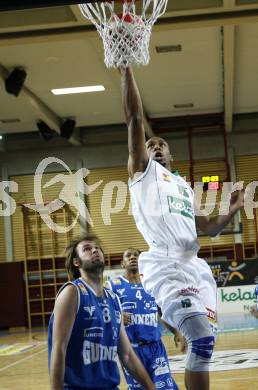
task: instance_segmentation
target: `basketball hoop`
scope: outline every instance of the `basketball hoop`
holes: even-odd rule
[[[79,7],[84,17],[90,20],[95,26],[103,41],[104,49],[104,59],[105,63],[108,68],[128,67],[130,65],[147,65],[150,59],[149,52],[149,45],[152,28],[158,17],[165,13],[168,0],[142,0],[142,5],[141,10],[137,16],[136,11],[136,7],[135,2],[138,0],[119,0],[115,1],[108,1],[101,3],[94,3],[80,4]],[[121,2],[122,4],[122,12],[119,13],[119,5],[121,10]]]

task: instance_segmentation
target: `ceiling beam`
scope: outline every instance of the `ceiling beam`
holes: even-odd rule
[[[18,0],[1,0],[0,7],[0,12],[3,11],[20,10],[40,8],[61,6],[74,5],[80,4],[81,2],[85,3],[96,2],[103,2],[103,0],[82,0],[84,1],[76,0],[29,0],[24,1]],[[243,4],[237,4],[238,8],[254,8],[258,4],[252,3]],[[226,3],[231,3],[234,8],[236,0],[223,0],[223,8],[228,8]],[[189,11],[191,12],[192,7],[186,8],[188,7],[178,10],[174,10],[171,12],[175,13]],[[220,4],[219,6],[214,5],[214,8],[211,7],[207,8],[213,12],[221,8]],[[201,11],[205,10],[205,8],[202,9],[200,8]],[[194,8],[197,9],[198,7]],[[169,6],[168,9],[169,11]]]
[[[225,10],[229,10],[234,8],[236,5],[236,0],[223,0],[223,7]]]
[[[231,132],[232,130],[233,115],[234,95],[234,83],[235,69],[234,65],[235,61],[234,62],[235,46],[235,26],[231,25],[232,26],[223,26],[223,67],[224,71],[223,74],[224,80],[223,86],[224,84],[224,118],[225,128],[227,132]]]
[[[234,122],[234,132],[232,133],[239,132],[244,132],[246,133],[250,131],[257,133],[258,125],[258,114],[257,112],[255,113],[249,113],[235,114],[233,124]]]
[[[258,23],[258,9],[244,10],[225,11],[216,13],[193,15],[189,15],[173,17],[163,18],[159,19],[154,26],[154,31],[162,31],[173,30],[188,29],[208,27],[218,27],[228,25],[240,25],[250,23]]]
[[[78,4],[81,2],[77,0],[41,0],[37,1],[33,0],[28,0],[24,1],[18,0],[1,0],[0,7],[0,11],[6,11],[22,9],[30,9],[35,8],[50,7],[61,6],[65,5]],[[93,2],[92,0],[83,0],[84,3],[88,3]],[[94,0],[94,2],[99,2],[102,0]]]
[[[249,23],[258,23],[258,9],[244,10],[227,11],[216,13],[193,15],[188,15],[173,17],[165,17],[158,20],[154,26],[154,31],[166,31],[173,30],[190,29],[208,27],[215,27],[235,25],[241,25]],[[69,40],[81,39],[98,36],[96,29],[93,25],[81,25],[79,26],[71,26],[67,27],[30,31],[26,31],[6,33],[0,33],[0,46],[5,46],[26,44]]]
[[[19,99],[23,99],[23,101],[27,102],[36,114],[38,117],[38,119],[44,121],[50,128],[54,130],[60,135],[60,128],[63,122],[63,120],[56,114],[29,89],[24,85],[19,95]],[[4,81],[9,76],[9,71],[4,67],[0,64],[0,78]],[[77,146],[81,145],[81,143],[78,136],[72,136],[69,140],[70,143]]]

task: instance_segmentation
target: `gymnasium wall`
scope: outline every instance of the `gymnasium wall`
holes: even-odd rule
[[[79,233],[80,229],[79,223],[68,234],[59,234],[52,231],[41,219],[37,212],[30,211],[28,208],[22,210],[21,203],[35,203],[34,196],[34,175],[21,175],[19,176],[10,176],[10,180],[15,181],[19,187],[19,191],[11,196],[15,199],[17,206],[15,212],[12,216],[13,242],[14,256],[15,260],[23,260],[25,257],[30,258],[35,258],[40,252],[40,257],[61,256],[64,254],[64,250],[70,237]],[[66,192],[66,197],[71,198],[72,186],[76,186],[75,182],[71,183],[71,187],[63,189],[63,184],[59,182],[44,189],[44,185],[57,175],[52,173],[44,175],[42,182],[42,194],[45,201],[48,202],[57,199],[61,190]],[[66,214],[62,212],[55,216],[55,223],[64,226],[69,223],[75,211],[72,205]],[[29,244],[25,248],[25,240]]]
[[[9,175],[9,179],[17,182],[19,186],[19,192],[11,195],[18,202],[33,202],[33,185],[34,173],[39,162],[44,158],[54,156],[62,160],[73,170],[78,170],[78,161],[91,170],[86,179],[87,185],[91,185],[102,179],[102,183],[93,193],[86,197],[86,203],[93,220],[93,226],[89,226],[89,230],[93,231],[101,237],[106,252],[110,254],[121,253],[125,247],[134,246],[140,249],[145,249],[146,245],[136,228],[130,212],[126,165],[127,155],[127,144],[110,144],[85,147],[68,147],[61,149],[30,150],[29,154],[24,152],[16,152],[14,157],[14,153],[4,153],[0,155],[0,160],[7,168]],[[195,165],[195,180],[200,180],[202,173],[217,170],[223,180],[225,171],[221,159],[224,155],[222,136],[206,137],[194,138],[193,143],[194,158],[198,160]],[[236,135],[229,136],[229,143],[235,153],[235,165],[238,180],[244,180],[248,183],[252,180],[257,180],[258,154],[257,136],[250,133],[248,137]],[[172,139],[168,138],[175,161],[173,167],[189,180],[190,172],[187,139]],[[23,218],[21,208],[19,205],[12,217],[14,260],[22,260],[25,256]],[[49,228],[40,222],[40,244],[37,244],[35,216],[31,216],[34,226],[33,230],[27,233],[31,241],[29,250],[32,254],[38,250],[37,245],[41,246],[44,255],[49,256],[53,250],[53,236]],[[242,212],[242,220],[244,227],[243,237],[246,243],[255,241],[256,233],[254,220],[247,220]],[[68,237],[61,234],[55,234],[55,255],[61,255],[68,238],[78,233],[81,228],[78,223]],[[206,237],[200,239],[202,245],[218,245],[232,243],[235,238],[231,235],[225,235],[215,242]],[[50,200],[56,199],[62,187],[60,183],[45,189],[45,199]],[[5,261],[4,231],[3,218],[0,218],[0,261]],[[65,170],[62,165],[52,164],[44,178],[45,183],[55,176],[57,172]],[[114,186],[116,181],[123,182],[123,199],[124,205],[116,205],[117,188]],[[109,204],[103,204],[103,191],[112,191],[113,195]],[[116,213],[112,213],[112,207],[121,207],[122,211]],[[100,211],[107,209],[111,212],[103,215]],[[209,162],[202,162],[201,159],[214,159]],[[72,220],[74,211],[71,210],[70,216]],[[106,185],[113,181],[113,188],[111,183],[110,188]]]
[[[253,155],[236,156],[235,160],[236,166],[237,181],[244,180],[246,185],[252,181],[258,181],[258,154]],[[243,225],[243,231],[242,238],[244,242],[254,242],[257,238],[258,231],[256,231],[257,227],[254,220],[248,219],[244,211],[242,209],[241,214],[241,218]],[[258,190],[257,188],[256,193],[257,195]]]
[[[60,147],[48,147],[43,144],[40,148],[36,145],[28,150],[20,150],[4,152],[0,153],[0,165],[7,167],[9,175],[16,175],[33,174],[41,160],[47,157],[54,156],[62,160],[69,166],[71,170],[75,170],[78,159],[83,161],[84,166],[90,169],[95,168],[121,166],[126,165],[128,152],[126,140],[115,143],[115,139],[110,132],[108,139],[102,138],[102,144],[91,144],[80,147],[75,147],[71,145]],[[220,157],[224,156],[223,138],[219,135],[211,136],[194,137],[193,143],[194,159],[206,159]],[[232,148],[235,156],[246,155],[253,155],[258,154],[258,150],[257,133],[248,133],[244,134],[228,134],[228,146]],[[163,135],[170,145],[175,161],[184,161],[189,160],[188,146],[188,142],[185,136],[173,138],[169,135]],[[55,172],[63,168],[54,164],[48,167],[48,172]]]

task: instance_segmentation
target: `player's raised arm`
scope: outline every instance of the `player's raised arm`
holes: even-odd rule
[[[122,86],[123,102],[127,126],[128,126],[128,144],[129,154],[128,167],[129,175],[132,179],[136,172],[144,172],[147,166],[149,159],[146,150],[145,143],[144,116],[140,94],[131,68],[122,68],[121,71]]]

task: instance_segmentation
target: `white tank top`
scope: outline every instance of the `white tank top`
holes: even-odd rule
[[[129,180],[129,184],[132,206],[132,211],[137,227],[150,247],[165,248],[176,248],[183,251],[192,251],[197,252],[199,248],[196,230],[194,210],[194,194],[192,189],[182,177],[172,173],[154,160],[150,160],[146,169],[135,181]]]

